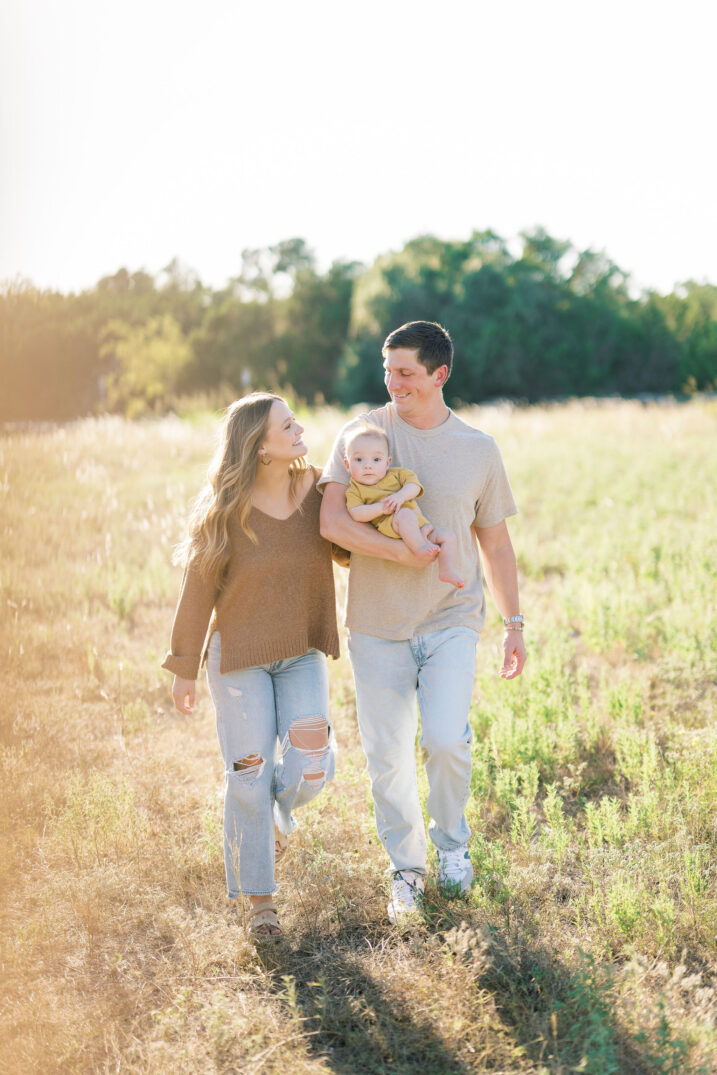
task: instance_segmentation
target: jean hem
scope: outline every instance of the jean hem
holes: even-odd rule
[[[384,871],[386,875],[391,876],[398,872],[411,872],[419,875],[425,878],[428,874],[427,867],[410,866],[406,865],[402,866],[396,866],[395,864],[391,863]]]
[[[291,813],[289,816],[289,829],[285,828],[285,821],[286,811],[283,811],[275,799],[272,806],[273,820],[274,824],[282,835],[289,836],[293,834],[299,826],[297,821]]]
[[[239,898],[242,896],[269,896],[274,894],[278,890],[278,885],[275,885],[273,889],[255,892],[244,889],[240,892],[238,891],[233,893],[229,891],[227,894],[228,898],[234,900]]]
[[[444,851],[446,852],[456,850],[463,847],[468,847],[470,840],[470,835],[464,841],[450,841],[446,847],[432,839],[432,841],[434,846],[437,851]]]

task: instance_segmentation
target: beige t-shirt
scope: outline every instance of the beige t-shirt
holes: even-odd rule
[[[439,580],[436,562],[421,570],[374,557],[352,553],[344,621],[350,630],[392,640],[402,640],[451,626],[468,626],[480,632],[485,620],[486,606],[478,546],[473,527],[489,527],[518,512],[495,439],[463,422],[452,411],[442,425],[424,431],[405,422],[390,403],[350,421],[339,433],[318,485],[336,482],[348,486],[350,478],[343,461],[345,435],[356,425],[367,421],[378,425],[387,433],[393,465],[409,468],[419,474],[424,490],[420,506],[435,528],[450,527],[456,534],[458,549],[456,569],[466,582],[461,591]]]

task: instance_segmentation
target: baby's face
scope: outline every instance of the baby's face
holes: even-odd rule
[[[347,468],[353,479],[365,485],[374,485],[384,477],[390,465],[391,460],[385,443],[381,438],[370,435],[356,437],[351,443],[345,461]]]

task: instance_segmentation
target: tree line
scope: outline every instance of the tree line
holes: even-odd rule
[[[41,290],[20,279],[0,286],[0,420],[61,420],[107,411],[133,416],[171,409],[181,397],[201,393],[226,400],[258,387],[292,392],[295,399],[346,405],[384,400],[379,348],[387,332],[410,319],[434,319],[449,328],[456,347],[456,364],[446,392],[451,405],[504,397],[529,401],[570,396],[685,392],[717,389],[717,286],[688,281],[666,295],[648,291],[638,298],[629,295],[628,276],[603,253],[581,250],[539,228],[521,234],[519,253],[492,231],[476,232],[464,242],[421,235],[366,267],[357,262],[336,261],[323,273],[304,239],[289,239],[274,246],[243,251],[237,276],[220,289],[211,289],[176,259],[156,276],[123,268],[76,295]]]

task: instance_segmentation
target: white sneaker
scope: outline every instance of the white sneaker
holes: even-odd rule
[[[467,845],[462,845],[450,850],[444,850],[438,849],[438,883],[444,894],[457,895],[463,894],[469,890],[473,882],[474,872]]]
[[[422,875],[408,870],[394,872],[391,884],[391,895],[388,905],[388,917],[392,924],[396,925],[407,916],[417,913],[423,896],[424,882]]]

